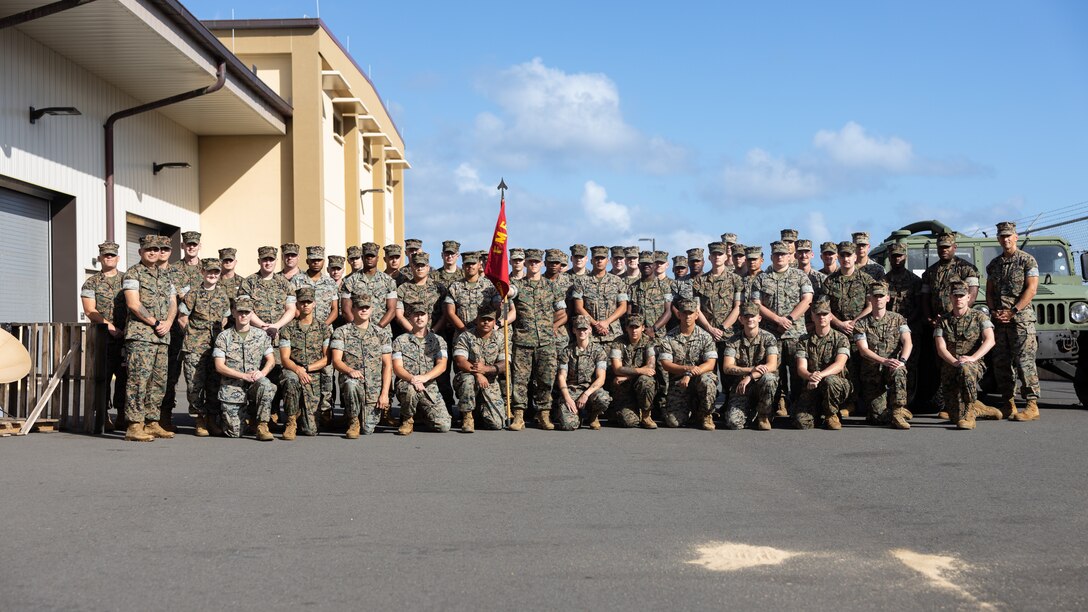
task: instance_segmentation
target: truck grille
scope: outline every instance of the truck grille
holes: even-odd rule
[[[1041,325],[1064,325],[1066,322],[1066,304],[1059,304],[1050,303],[1048,304],[1039,304],[1035,306],[1037,317],[1037,323]]]

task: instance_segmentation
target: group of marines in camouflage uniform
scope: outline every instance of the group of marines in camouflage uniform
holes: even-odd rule
[[[940,380],[933,401],[958,429],[974,429],[976,419],[1039,419],[1033,299],[1039,280],[1035,258],[1018,249],[1015,223],[997,225],[1002,254],[988,264],[985,297],[989,315],[972,307],[980,287],[978,269],[955,255],[955,234],[937,236],[939,259],[920,278],[907,268],[905,244],[887,246],[888,269],[868,259],[869,234],[859,231],[848,241],[820,245],[821,269],[814,268],[812,243],[788,228],[770,246],[771,265],[764,267],[762,247],[741,245],[733,234],[673,259],[673,277],[668,277],[668,253],[623,247],[573,245],[569,250],[511,249],[508,301],[483,274],[485,251],[462,252],[456,240],[442,243],[442,268],[433,269],[419,239],[384,247],[385,270],[378,270],[379,245],[371,242],[327,258],[321,246],[307,247],[305,268],[299,268],[299,244],[258,249],[259,272],[245,278],[235,275],[236,249],[220,249],[218,258],[199,259],[200,233],[184,231],[185,258],[170,264],[170,239],[152,234],[141,239],[140,262],[123,273],[117,269],[117,243],[100,244],[101,271],[87,280],[81,293],[88,318],[108,327],[108,375],[116,375],[118,423],[130,441],[173,437],[172,372],[183,373],[197,436],[242,436],[248,426],[259,440],[269,441],[281,400],[286,417],[282,437],[288,440],[331,428],[337,378],[348,439],[372,432],[382,423],[407,436],[415,429],[475,431],[477,418],[483,428],[522,430],[530,413],[542,430],[600,429],[602,418],[619,427],[692,427],[715,430],[716,400],[723,393],[719,423],[730,429],[770,430],[774,417],[786,417],[798,428],[841,429],[843,417],[860,416],[873,424],[909,430],[908,387],[916,378],[922,407],[933,405],[923,381]],[[1002,402],[991,408],[976,397],[989,353]],[[511,411],[506,409],[505,339],[510,349]],[[1020,411],[1013,396],[1018,386],[1027,405]],[[398,423],[390,413],[394,395],[400,407]]]

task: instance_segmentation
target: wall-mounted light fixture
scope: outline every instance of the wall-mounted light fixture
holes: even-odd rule
[[[45,115],[70,116],[75,116],[82,114],[76,107],[49,107],[37,109],[34,107],[29,107],[29,119],[31,124],[34,124]]]
[[[186,162],[165,162],[163,163],[153,163],[153,174],[157,175],[162,170],[166,168],[185,168],[187,169],[191,167],[190,163]]]

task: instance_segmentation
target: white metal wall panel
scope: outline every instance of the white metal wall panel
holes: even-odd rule
[[[48,202],[20,193],[0,188],[0,322],[46,322],[51,320],[50,271],[50,211]]]

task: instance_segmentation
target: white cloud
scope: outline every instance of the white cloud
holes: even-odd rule
[[[862,168],[879,168],[898,173],[903,173],[911,170],[914,160],[912,144],[897,137],[883,139],[869,136],[861,125],[851,121],[837,132],[822,129],[816,133],[812,141],[815,148],[825,150],[833,161],[845,167]]]
[[[607,194],[605,188],[592,181],[586,181],[582,196],[582,207],[587,217],[595,224],[609,227],[617,231],[627,232],[631,225],[631,216],[627,207],[619,203],[607,200]]]
[[[493,190],[483,184],[479,177],[477,169],[467,162],[462,163],[453,171],[454,179],[458,192],[462,194],[472,194],[491,195]]]
[[[816,174],[792,165],[784,159],[774,157],[764,150],[756,148],[748,151],[744,164],[726,166],[724,173],[726,195],[734,199],[752,201],[793,201],[811,198],[821,194],[824,189],[823,180]]]
[[[802,237],[810,239],[812,241],[814,249],[818,248],[821,243],[829,241],[833,238],[823,213],[816,211],[808,213],[806,230],[803,233]]]

